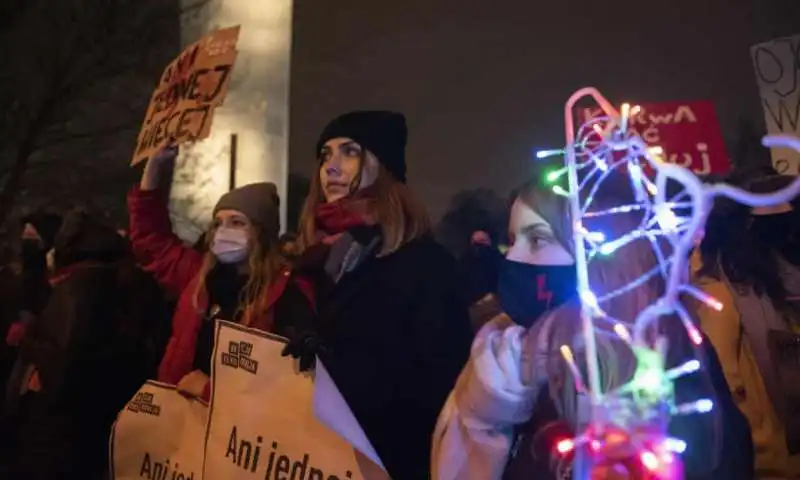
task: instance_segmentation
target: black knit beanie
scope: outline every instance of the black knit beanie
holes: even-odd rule
[[[405,116],[400,113],[389,111],[354,111],[340,116],[331,121],[322,132],[316,146],[317,156],[326,142],[335,138],[348,138],[354,141],[373,154],[382,165],[399,181],[405,183],[406,177],[405,148],[408,135]]]
[[[239,187],[224,194],[217,203],[213,211],[213,216],[220,210],[230,209],[243,213],[251,222],[258,223],[266,229],[265,234],[277,240],[280,228],[280,203],[276,185],[269,182],[260,182],[246,185]]]

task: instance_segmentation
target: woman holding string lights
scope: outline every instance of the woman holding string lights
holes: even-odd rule
[[[585,399],[559,349],[567,344],[578,363],[584,358],[579,307],[577,300],[571,222],[567,200],[535,181],[522,187],[512,208],[509,232],[512,240],[500,278],[498,292],[506,313],[495,318],[480,331],[473,345],[471,358],[441,413],[434,440],[432,477],[436,480],[522,478],[570,478],[573,435],[584,431],[588,418]],[[708,377],[699,372],[680,378],[675,383],[676,403],[691,402],[699,398],[714,398],[714,409],[708,414],[673,418],[668,427],[675,439],[674,450],[686,450],[681,457],[686,479],[713,478],[723,480],[752,479],[752,447],[746,422],[733,403],[713,351],[707,345],[697,354],[679,321],[666,320],[658,328],[670,340],[669,368],[698,357]],[[589,264],[589,276],[602,307],[610,316],[628,322],[665,292],[661,276],[652,276],[638,287],[603,301],[603,294],[616,291],[644,276],[657,262],[650,243],[643,239],[627,244],[609,257],[597,257]],[[677,478],[663,459],[627,451],[623,440],[621,450],[609,452],[606,446],[594,445],[609,463],[596,465],[590,478]],[[634,375],[635,361],[630,349],[608,326],[598,325],[597,344],[604,392],[624,384]],[[586,228],[617,238],[639,227],[642,213],[600,216],[585,220]],[[621,175],[611,174],[592,202],[598,211],[633,202],[629,195],[620,194],[631,190]]]

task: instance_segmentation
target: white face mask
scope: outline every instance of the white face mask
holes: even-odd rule
[[[247,256],[249,251],[247,233],[245,230],[222,227],[218,227],[215,233],[212,245],[211,250],[220,262],[226,264],[236,263],[244,260]]]

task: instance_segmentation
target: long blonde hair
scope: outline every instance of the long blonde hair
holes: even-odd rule
[[[365,213],[370,220],[380,227],[382,235],[382,245],[378,255],[389,255],[404,245],[430,232],[431,224],[425,209],[414,198],[409,188],[403,183],[396,181],[389,171],[379,164],[378,174],[374,183],[369,188],[374,195],[364,199]],[[304,203],[299,220],[299,233],[296,247],[300,253],[317,242],[316,212],[319,205],[325,202],[318,171],[312,178],[309,193]]]
[[[257,223],[251,223],[252,235],[249,243],[250,248],[247,260],[248,272],[248,279],[240,295],[239,302],[235,315],[242,314],[242,324],[248,326],[252,325],[257,317],[262,314],[266,306],[266,301],[270,286],[280,271],[286,266],[286,262],[279,251],[277,238],[271,238],[271,235],[265,234],[265,229]],[[192,300],[193,306],[200,311],[200,296],[206,293],[206,285],[208,273],[217,265],[217,260],[210,248],[216,229],[213,224],[206,233],[204,238],[205,252],[202,265],[198,274],[199,278],[194,290]]]

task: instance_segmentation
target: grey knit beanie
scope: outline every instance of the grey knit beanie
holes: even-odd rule
[[[251,222],[256,223],[265,228],[265,234],[277,237],[280,229],[280,202],[276,185],[269,182],[261,182],[242,186],[228,192],[219,199],[213,211],[213,215],[222,210],[235,210],[244,214]]]

